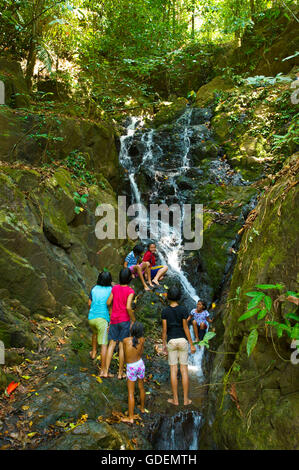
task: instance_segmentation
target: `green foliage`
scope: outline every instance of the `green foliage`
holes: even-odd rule
[[[73,173],[72,178],[80,180],[80,185],[82,186],[96,184],[96,179],[86,168],[87,164],[85,155],[78,150],[73,150],[66,159],[67,166]]]
[[[257,315],[257,320],[261,320],[270,315],[274,316],[272,298],[264,292],[258,291],[247,292],[246,295],[252,298],[248,304],[248,311],[241,315],[238,320],[239,322],[244,321]],[[266,320],[263,324],[272,326],[276,331],[278,338],[282,338],[284,331],[290,339],[299,340],[299,316],[292,312],[284,315],[284,322],[272,320]],[[278,299],[283,302],[288,301],[292,302],[294,298],[299,298],[299,293],[288,291],[284,294],[281,294],[285,287],[281,284],[260,284],[255,286],[263,290],[276,290],[280,291],[280,295]],[[258,331],[256,327],[254,327],[248,337],[247,342],[247,353],[249,357],[257,343],[258,337]]]
[[[89,194],[85,194],[81,195],[77,192],[74,192],[73,195],[76,205],[74,210],[76,214],[78,214],[84,210],[84,209],[85,208],[81,207],[87,203],[88,195]]]
[[[216,337],[216,333],[212,332],[207,332],[204,337],[202,341],[196,342],[193,343],[203,347],[204,345],[207,348],[209,348],[209,342],[215,335]]]

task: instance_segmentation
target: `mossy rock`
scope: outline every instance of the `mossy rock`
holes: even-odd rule
[[[153,127],[157,128],[163,125],[168,125],[179,118],[185,110],[188,102],[185,98],[177,98],[175,101],[162,103],[160,109],[153,119],[150,124],[152,128]]]
[[[4,81],[5,87],[5,104],[14,108],[26,107],[29,103],[29,94],[23,74],[21,66],[19,62],[6,59],[7,58],[0,58],[0,80]]]
[[[297,246],[296,233],[296,222],[298,218],[298,188],[294,183],[298,174],[298,154],[289,159],[272,185],[261,199],[256,209],[257,216],[243,236],[228,293],[227,302],[222,308],[222,320],[225,330],[221,347],[222,354],[215,358],[212,375],[212,382],[217,379],[217,383],[230,370],[229,382],[236,383],[236,391],[241,412],[227,394],[220,410],[223,390],[219,389],[210,396],[210,413],[217,412],[211,430],[216,448],[241,449],[298,449],[298,432],[299,422],[292,418],[298,415],[299,398],[296,386],[296,366],[286,360],[280,359],[290,357],[290,340],[284,335],[280,339],[273,333],[277,354],[269,337],[270,332],[261,326],[258,330],[259,338],[255,348],[249,358],[246,351],[247,339],[251,329],[257,322],[256,318],[250,318],[243,322],[238,322],[239,316],[247,310],[248,299],[245,294],[253,290],[257,284],[271,284],[282,283],[290,290],[297,290],[296,276],[297,272],[296,259]],[[235,351],[236,355],[231,357],[224,353]],[[269,291],[269,295],[275,300],[275,292]],[[255,377],[259,377],[259,387],[256,387]],[[220,376],[216,374],[216,370],[222,370]],[[240,293],[236,299],[236,292],[239,287]]]
[[[220,76],[217,76],[207,84],[202,86],[197,92],[196,97],[196,107],[202,107],[206,106],[212,102],[214,98],[215,91],[228,91],[232,90],[234,85],[231,81]]]

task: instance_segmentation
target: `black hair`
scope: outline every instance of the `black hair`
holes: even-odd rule
[[[148,250],[149,250],[151,245],[155,245],[156,247],[156,243],[152,242],[149,242],[147,246]]]
[[[99,274],[97,282],[97,285],[102,286],[111,286],[112,281],[112,277],[109,271],[104,271]]]
[[[205,310],[206,308],[207,310],[207,306],[206,302],[200,299],[198,299],[197,303],[201,302]]]
[[[139,256],[143,253],[144,249],[142,245],[138,244],[140,245],[136,245],[133,249],[133,253],[136,255],[140,255]]]
[[[131,327],[130,332],[133,339],[132,344],[133,342],[133,347],[137,348],[138,340],[140,338],[144,336],[144,328],[142,323],[137,321],[135,321]]]
[[[179,301],[181,297],[181,289],[180,285],[174,285],[169,288],[167,295],[168,300],[175,301]]]
[[[119,276],[119,281],[121,285],[125,285],[129,284],[132,278],[132,274],[129,268],[124,268],[120,271]]]

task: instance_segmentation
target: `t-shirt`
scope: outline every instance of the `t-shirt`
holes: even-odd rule
[[[144,255],[143,260],[141,261],[146,262],[150,262],[150,266],[152,267],[156,265],[156,259],[154,254],[148,250]]]
[[[127,286],[123,286],[118,284],[118,285],[113,286],[112,291],[113,296],[113,300],[111,316],[110,323],[115,324],[123,322],[130,321],[130,317],[128,313],[126,308],[128,296],[131,294],[135,294],[135,291],[131,287]]]
[[[209,317],[209,312],[206,310],[205,310],[201,312],[197,312],[196,308],[195,310],[194,308],[190,313],[190,314],[196,322],[197,324],[201,324],[199,323],[203,322],[207,323],[207,317]]]
[[[179,305],[175,307],[169,306],[162,310],[162,321],[163,319],[167,320],[167,341],[178,338],[183,338],[187,339],[186,335],[183,328],[183,319],[188,319],[188,314],[187,309],[183,306]]]
[[[89,312],[88,319],[103,318],[109,322],[109,312],[107,304],[108,299],[112,290],[112,286],[103,286],[95,285],[91,290],[89,298],[92,302],[91,301],[91,306]]]
[[[132,251],[126,256],[125,261],[126,262],[128,263],[128,267],[135,266],[133,265],[137,265],[139,256],[135,257],[135,256],[133,251]]]

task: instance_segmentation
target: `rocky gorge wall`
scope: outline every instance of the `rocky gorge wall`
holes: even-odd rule
[[[245,294],[255,289],[256,284],[271,284],[282,283],[287,289],[296,291],[298,287],[298,238],[297,233],[298,207],[298,153],[291,157],[272,183],[268,185],[245,229],[231,281],[224,291],[222,303],[217,313],[217,331],[222,332],[218,338],[218,347],[212,363],[210,379],[211,385],[208,397],[208,412],[204,436],[208,437],[203,446],[212,447],[219,449],[298,449],[298,430],[299,392],[298,364],[291,362],[291,339],[284,335],[278,339],[277,333],[264,326],[263,322],[257,322],[255,317],[239,323],[238,318],[247,310],[246,306],[249,299]],[[250,329],[257,323],[259,336],[257,345],[249,357],[245,349]],[[296,310],[295,306],[288,302],[281,311],[269,314],[265,320],[283,321],[285,313]],[[273,301],[280,295],[274,290],[270,290],[269,294]]]

